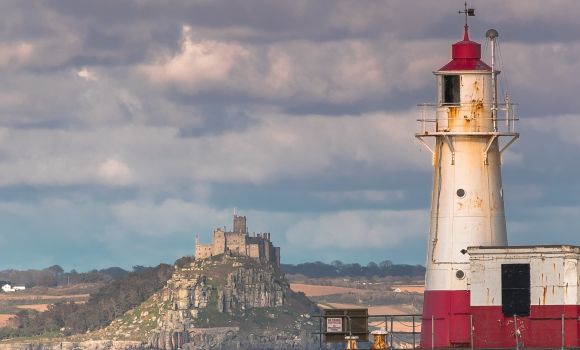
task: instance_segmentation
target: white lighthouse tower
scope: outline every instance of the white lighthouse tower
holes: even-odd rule
[[[464,12],[466,19],[463,40],[452,45],[452,60],[446,65],[434,72],[437,84],[437,104],[425,105],[420,130],[416,135],[433,153],[433,180],[431,218],[428,247],[421,343],[421,347],[454,347],[463,346],[470,343],[470,295],[468,286],[470,279],[469,257],[466,253],[469,246],[503,246],[507,245],[501,173],[501,153],[520,135],[513,130],[515,121],[509,101],[498,105],[496,77],[499,72],[494,68],[493,49],[497,32],[493,30],[488,31],[488,36],[492,41],[492,68],[481,60],[481,45],[469,39],[467,16],[474,14],[474,10],[466,7]],[[508,138],[500,144],[500,137]],[[427,138],[434,138],[434,143],[429,142]]]

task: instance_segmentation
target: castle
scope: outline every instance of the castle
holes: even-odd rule
[[[198,235],[196,236],[195,251],[195,259],[198,260],[222,254],[227,254],[241,256],[246,256],[268,262],[280,267],[280,247],[274,247],[270,240],[270,233],[261,233],[251,236],[249,235],[246,223],[246,217],[234,214],[233,219],[233,229],[230,233],[224,229],[218,228],[213,231],[213,243],[209,244],[200,244]]]

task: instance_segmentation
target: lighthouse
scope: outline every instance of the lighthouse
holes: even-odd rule
[[[465,23],[462,40],[451,45],[452,57],[450,62],[434,72],[437,92],[436,104],[423,104],[423,115],[419,120],[421,129],[415,136],[432,152],[433,179],[429,235],[427,247],[426,275],[421,340],[421,347],[460,347],[470,344],[470,298],[469,283],[471,276],[468,247],[483,246],[507,246],[507,238],[501,172],[501,153],[520,136],[513,129],[514,118],[508,101],[499,104],[497,100],[497,76],[499,72],[494,66],[494,41],[498,34],[495,30],[488,31],[487,36],[492,42],[492,66],[482,62],[480,44],[470,40],[467,17],[473,15],[475,10],[465,7]]]

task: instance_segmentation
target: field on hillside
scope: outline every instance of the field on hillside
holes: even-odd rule
[[[306,296],[310,297],[314,297],[327,295],[340,294],[350,293],[357,294],[361,294],[366,292],[366,290],[362,289],[343,287],[335,286],[315,285],[300,283],[291,283],[291,289],[296,292],[303,292]]]
[[[103,284],[79,284],[79,285],[50,288],[44,287],[36,287],[22,291],[7,293],[0,293],[0,327],[7,326],[8,319],[22,310],[34,310],[40,312],[46,311],[52,304],[59,302],[69,302],[82,303],[87,301],[91,293],[99,289]]]
[[[8,325],[8,320],[15,315],[11,314],[0,314],[0,327],[4,327]]]
[[[424,287],[422,281],[418,281],[406,279],[399,281],[390,278],[366,280],[341,278],[303,279],[294,278],[290,286],[294,291],[302,292],[324,309],[361,308],[367,308],[370,315],[399,315],[420,314],[422,307]]]
[[[26,305],[20,305],[16,306],[17,308],[27,310],[32,310],[40,312],[42,312],[46,311],[51,304],[30,304]]]
[[[424,294],[424,286],[423,284],[419,285],[408,285],[403,284],[399,285],[394,285],[391,287],[395,290],[398,290],[402,292],[408,292]]]
[[[368,306],[357,304],[330,303],[329,303],[327,304],[321,304],[320,307],[324,309],[346,309],[367,308],[369,315],[402,315],[415,314],[417,310],[411,305],[406,304],[396,305],[384,305]]]

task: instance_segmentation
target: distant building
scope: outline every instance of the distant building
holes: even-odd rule
[[[7,292],[5,293],[11,292],[15,292],[20,290],[24,290],[27,288],[24,286],[13,286],[10,284],[3,284],[1,288],[3,292]]]
[[[219,228],[213,231],[213,242],[210,244],[201,244],[196,236],[195,253],[195,259],[197,260],[223,254],[228,254],[240,256],[246,256],[264,261],[270,262],[277,266],[280,266],[280,248],[272,245],[270,238],[270,233],[261,233],[251,236],[249,235],[246,223],[246,217],[234,214],[233,219],[233,228],[232,232]]]

